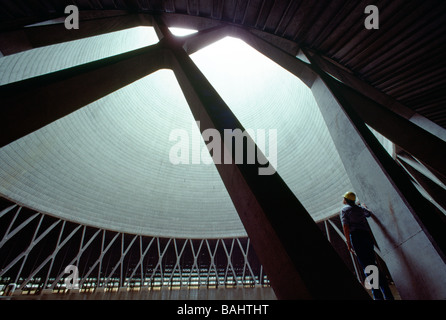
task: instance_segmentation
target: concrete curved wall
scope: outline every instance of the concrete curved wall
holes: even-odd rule
[[[187,105],[171,70],[160,70],[89,105],[27,136],[0,149],[0,194],[25,206],[71,221],[122,232],[154,236],[185,238],[220,238],[246,236],[245,231],[214,165],[174,165],[169,162],[169,152],[174,142],[168,140],[173,129],[183,129],[196,138],[199,134]],[[336,213],[339,209],[341,195],[351,186],[311,93],[298,79],[268,70],[270,75],[265,86],[250,86],[242,71],[231,85],[241,86],[248,94],[230,94],[209,76],[210,80],[246,128],[257,129],[278,128],[278,171],[315,220],[323,219]],[[137,32],[126,31],[32,50],[0,59],[0,83],[4,84],[68,67],[118,53],[117,49],[129,50],[156,42],[154,38],[147,38],[147,29]],[[205,144],[198,138],[201,149]]]

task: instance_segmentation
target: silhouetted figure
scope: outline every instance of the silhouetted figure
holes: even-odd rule
[[[366,277],[370,275],[365,270],[368,265],[373,265],[378,268],[375,258],[373,237],[370,232],[366,218],[371,216],[372,212],[365,206],[356,204],[356,195],[352,192],[348,192],[344,194],[343,204],[344,205],[341,211],[341,220],[343,227],[344,234],[346,238],[348,250],[355,253]],[[387,281],[382,272],[378,270],[379,274],[379,289],[374,289],[372,285],[372,292],[375,300],[395,300],[388,286]]]

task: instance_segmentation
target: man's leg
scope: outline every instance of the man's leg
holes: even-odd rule
[[[373,248],[373,241],[369,235],[366,232],[358,231],[351,233],[351,240],[353,248],[355,251],[359,262],[361,266],[366,277],[367,277],[371,274],[365,272],[365,268],[369,265],[373,265],[377,266],[375,259]],[[384,297],[380,289],[376,289],[372,288],[372,293],[375,300],[384,300]],[[379,283],[379,287],[381,287],[383,277],[378,269]]]

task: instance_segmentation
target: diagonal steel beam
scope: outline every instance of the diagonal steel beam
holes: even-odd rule
[[[259,175],[259,169],[265,168],[262,164],[266,158],[256,146],[258,163],[252,164],[237,164],[233,161],[216,164],[217,169],[238,213],[259,258],[267,273],[277,297],[281,299],[321,299],[325,298],[370,299],[369,295],[356,280],[321,232],[310,215],[278,174],[266,175]],[[225,130],[245,130],[230,109],[176,40],[172,37],[162,21],[158,20],[161,31],[165,33],[164,43],[172,50],[172,67],[196,121],[200,121],[200,130],[215,129],[223,136]],[[320,275],[325,274],[327,265],[338,275],[329,283],[320,281]],[[225,141],[222,145],[221,156],[230,150],[233,141]],[[244,144],[243,154],[247,154],[248,144]],[[344,289],[333,291],[333,286]]]
[[[107,278],[106,276],[106,280],[104,286],[106,286],[108,282],[108,278],[109,280],[118,267],[119,265],[121,268],[120,279],[121,285],[123,282],[122,265],[125,257],[129,251],[135,241],[138,236],[139,235],[135,235],[132,239],[130,243],[124,251],[124,234],[121,234],[122,238],[121,245],[121,253],[120,257],[118,261],[112,269]]]
[[[0,212],[0,218],[2,217],[17,206],[17,204],[13,204],[15,205],[12,205],[4,209]]]
[[[336,89],[346,100],[354,111],[369,125],[397,145],[402,148],[421,161],[432,170],[437,172],[446,178],[446,142],[415,124],[407,119],[344,84],[333,79],[332,82],[336,84]]]
[[[59,71],[9,84],[0,86],[0,99],[3,103],[0,107],[0,148],[12,142],[97,100],[159,69],[169,67],[167,61],[170,52],[158,44],[146,47]]]
[[[77,255],[66,265],[72,265],[76,262],[77,265],[79,261],[79,260],[84,252],[102,230],[98,229],[92,236],[86,244],[84,246],[84,241],[86,226],[83,226],[83,230],[78,252]],[[61,272],[52,283],[50,287],[50,290],[54,288],[56,284],[65,274],[65,272]]]
[[[10,231],[20,212],[22,208],[23,207],[19,207],[14,216],[14,217],[8,227],[1,241],[0,242],[0,248],[10,239],[24,227],[36,217],[40,214],[38,213],[37,213],[30,217],[25,221],[23,222],[17,227],[12,231]]]
[[[169,239],[162,251],[161,249],[161,245],[158,237],[157,239],[158,257],[158,261],[155,267],[152,272],[152,274],[150,278],[150,282],[152,282],[158,268],[159,268],[160,272],[161,282],[161,286],[163,285],[164,277],[163,265],[162,261],[164,256],[166,253],[169,246],[172,241],[172,238],[169,238]]]
[[[248,270],[255,284],[257,281],[248,259],[248,255],[250,246],[250,239],[248,238],[247,240],[246,251],[243,247],[239,238],[237,238],[237,241],[240,249],[242,253],[244,259],[244,263],[243,274],[242,279],[245,279],[246,273],[246,268],[248,268]]]
[[[63,18],[57,23],[26,27],[0,33],[0,51],[6,56],[32,49],[80,39],[90,37],[134,27],[142,25],[138,14],[121,14],[117,16],[101,17],[85,20],[83,17],[84,12],[80,10],[79,15],[81,28],[68,30],[65,27]]]
[[[181,246],[181,250],[178,250],[178,247],[176,243],[176,239],[174,239],[174,246],[175,250],[176,262],[173,269],[172,270],[171,275],[169,281],[172,287],[173,279],[174,275],[177,268],[180,275],[180,278],[182,279],[182,269],[180,263],[181,265],[181,258],[188,242],[189,241],[185,240],[182,247]],[[180,282],[180,286],[181,288],[182,280]]]
[[[227,283],[228,283],[227,278],[228,280],[228,273],[230,269],[232,272],[233,277],[236,284],[237,286],[238,282],[237,275],[234,268],[232,264],[232,255],[234,247],[235,239],[232,239],[230,248],[229,252],[224,241],[222,241],[222,245],[227,258],[227,264],[225,272],[225,277],[224,282]]]
[[[213,43],[218,41],[222,39],[227,36],[228,36],[229,32],[227,27],[223,25],[219,26],[204,30],[188,36],[182,38],[184,50],[190,55]]]
[[[99,263],[98,280],[98,286],[99,288],[100,275],[102,263],[102,260],[105,255],[111,247],[120,234],[118,233],[114,236],[105,249],[104,250],[105,236],[106,231],[104,229],[103,231],[103,235],[100,255],[96,261],[89,269],[87,273],[81,280],[79,284],[79,288],[83,288],[82,287],[83,284],[90,274]]]
[[[62,235],[66,222],[67,221],[64,221],[59,234],[55,249],[54,250],[36,269],[34,269],[28,277],[21,285],[18,289],[23,289],[26,285],[51,259],[51,264],[44,282],[43,288],[45,288],[48,281],[49,276],[55,258],[59,251],[74,235],[81,227],[81,225],[79,225],[60,243]]]
[[[445,296],[445,278],[439,275],[445,273],[446,249],[446,216],[439,210],[417,190],[406,173],[387,152],[366,124],[366,120],[359,116],[346,93],[345,86],[319,68],[319,77],[314,83],[311,89],[341,159],[352,185],[363,201],[370,205],[374,213],[370,225],[394,281],[402,297],[410,299]],[[417,259],[417,248],[423,248],[423,259]],[[316,70],[318,67],[311,55],[307,55]],[[439,150],[440,154],[445,150]]]
[[[195,250],[192,239],[189,239],[190,244],[193,257],[193,264],[190,271],[188,281],[190,284],[191,282],[192,275],[195,269],[197,272],[198,278],[201,279],[200,276],[200,269],[198,265],[198,258],[200,254],[203,244],[205,240],[203,239],[201,239],[200,243],[197,250]]]
[[[0,272],[0,277],[4,275],[7,271],[19,261],[23,258],[25,258],[24,259],[20,268],[19,272],[17,274],[16,281],[16,283],[18,279],[22,270],[27,259],[28,255],[34,247],[37,244],[58,224],[62,221],[58,220],[53,223],[44,231],[36,238],[38,232],[40,228],[42,221],[44,217],[45,216],[41,215],[41,218],[37,227],[34,233],[31,241],[28,247],[12,261],[3,269]]]
[[[217,286],[221,283],[219,283],[219,278],[218,271],[216,265],[215,259],[218,248],[219,242],[221,242],[224,240],[222,239],[217,239],[215,246],[213,250],[211,248],[208,240],[207,239],[205,240],[207,249],[210,256],[210,265],[208,271],[207,279],[207,283],[209,284],[209,280],[211,272],[212,272],[212,268],[214,268],[216,278],[216,282]]]

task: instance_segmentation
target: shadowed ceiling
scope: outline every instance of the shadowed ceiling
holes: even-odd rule
[[[203,17],[252,28],[276,35],[295,42],[300,46],[316,50],[323,55],[345,67],[358,77],[446,129],[446,114],[444,106],[446,102],[446,83],[444,75],[446,64],[444,57],[446,38],[446,2],[441,0],[407,0],[361,1],[327,0],[310,1],[306,0],[235,0],[231,1],[215,0],[203,0],[199,1],[183,0],[164,1],[160,0],[32,0],[0,0],[0,30],[15,29],[21,26],[64,15],[64,8],[70,4],[76,4],[80,10],[120,10],[128,12],[169,13]],[[364,28],[365,7],[372,4],[379,8],[379,30],[368,30]]]

